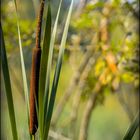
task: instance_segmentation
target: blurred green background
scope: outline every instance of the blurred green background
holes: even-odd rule
[[[51,128],[50,140],[63,138],[55,138],[55,134],[65,137],[72,140],[78,140],[80,134],[82,129],[82,122],[87,123],[87,140],[120,140],[122,139],[135,116],[138,111],[139,97],[139,40],[138,31],[139,9],[139,0],[75,0],[75,3],[68,35],[66,48],[58,88],[54,111]],[[14,2],[10,0],[3,0],[1,8],[2,14],[2,18],[1,20],[3,28],[11,79],[14,102],[19,138],[24,140],[28,139],[27,132],[27,125],[26,110],[21,73],[20,54],[19,55],[18,38]],[[17,0],[18,11],[19,13],[21,35],[24,55],[26,71],[28,82],[28,86],[30,86],[30,76],[32,49],[35,45],[36,17],[38,7],[38,3],[33,3],[33,1],[24,0]],[[2,76],[1,87],[1,134],[2,140],[7,140],[12,139],[10,124],[3,80]],[[64,0],[61,11],[59,22],[59,27],[57,33],[57,37],[55,45],[52,68],[53,68],[51,77],[53,78],[54,70],[58,54],[60,41],[70,0]],[[55,20],[59,2],[59,0],[51,0],[53,25]],[[132,140],[138,140],[139,138],[138,130],[137,130]],[[90,108],[86,105],[89,103],[96,103]],[[98,95],[92,100],[93,94]],[[85,117],[86,112],[90,114]],[[63,109],[58,113],[59,108]],[[44,21],[46,17],[44,16]]]

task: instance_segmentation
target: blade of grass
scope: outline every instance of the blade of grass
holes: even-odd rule
[[[44,99],[45,85],[46,79],[46,75],[47,65],[49,50],[50,46],[51,34],[51,12],[50,1],[48,1],[47,14],[46,23],[44,36],[43,45],[41,59],[40,72],[39,87],[39,122],[40,136],[41,140],[43,136],[43,130],[44,114],[44,105],[43,107]]]
[[[14,140],[18,140],[17,130],[16,123],[15,114],[13,101],[12,92],[10,78],[8,65],[6,52],[5,47],[4,39],[2,29],[1,24],[0,24],[1,44],[1,54],[2,70],[4,78],[6,92],[8,107],[9,112],[10,120],[12,131],[13,138]]]
[[[19,21],[17,7],[16,0],[14,0],[15,7],[16,11],[17,21],[18,37],[19,44],[20,54],[21,62],[22,76],[23,79],[24,93],[27,106],[28,117],[29,119],[29,95],[27,81],[26,73],[25,69],[25,65],[24,60],[22,47],[21,36],[19,24]]]
[[[134,120],[127,131],[126,135],[124,136],[123,140],[131,140],[134,135],[136,130],[138,127],[140,122],[139,121],[139,113],[138,113]]]
[[[13,0],[13,1],[15,5],[15,9],[16,13],[17,23],[18,37],[19,44],[20,54],[21,67],[22,73],[23,85],[24,89],[24,93],[26,105],[27,110],[28,124],[28,128],[29,126],[29,94],[27,79],[26,75],[25,66],[23,54],[22,47],[21,36],[19,24],[19,18],[18,13],[16,0]],[[31,140],[31,135],[30,138]]]
[[[32,140],[35,140],[35,135],[32,135]]]
[[[50,79],[51,69],[52,59],[54,46],[56,35],[58,25],[58,21],[60,13],[61,6],[62,4],[62,0],[61,0],[59,6],[57,13],[57,14],[53,30],[50,43],[50,47],[48,60],[47,69],[47,73],[46,80],[45,91],[44,106],[44,116],[45,120],[44,124],[46,124],[47,109],[48,103],[48,99],[50,84]]]
[[[23,82],[24,90],[25,98],[27,106],[27,107],[28,117],[29,115],[29,94],[28,90],[27,79],[26,75],[25,66],[23,54],[22,47],[21,38],[19,24],[18,25],[18,34],[19,40],[20,54],[21,62],[22,74]]]
[[[66,18],[66,23],[65,25],[63,34],[61,42],[59,54],[57,63],[55,71],[54,80],[53,78],[53,83],[51,91],[50,99],[49,104],[47,115],[46,127],[45,129],[44,138],[47,138],[48,136],[49,129],[52,115],[54,105],[56,93],[59,79],[61,68],[63,56],[65,48],[65,45],[67,37],[68,31],[70,20],[70,19],[72,12],[73,4],[73,0],[71,2],[71,3],[68,13],[67,20]]]

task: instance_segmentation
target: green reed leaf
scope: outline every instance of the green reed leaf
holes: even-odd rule
[[[45,91],[44,106],[44,115],[45,121],[44,119],[44,124],[46,124],[47,111],[48,101],[49,94],[50,82],[51,69],[52,59],[54,47],[56,35],[58,25],[58,21],[60,13],[61,6],[62,2],[62,0],[61,0],[59,6],[57,13],[57,14],[53,30],[50,43],[50,48],[48,60],[47,72],[46,81]],[[46,130],[45,128],[44,130]],[[45,126],[46,128],[46,125]]]
[[[17,20],[17,24],[18,36],[19,46],[20,52],[20,56],[21,60],[20,58],[21,64],[22,74],[23,82],[24,90],[25,98],[27,106],[28,117],[29,119],[29,91],[28,93],[29,89],[28,91],[28,86],[26,74],[25,67],[24,59],[22,47],[21,36],[19,24],[19,20],[17,8],[16,0],[14,0],[16,12]]]
[[[13,140],[18,140],[17,130],[16,121],[14,107],[13,99],[12,94],[12,92],[10,78],[9,69],[8,65],[6,52],[4,39],[2,29],[1,24],[0,24],[1,44],[1,56],[2,70],[4,79],[6,94],[8,106],[9,113],[11,126],[12,130]]]
[[[15,5],[15,9],[16,13],[17,23],[18,37],[19,44],[20,56],[21,65],[22,75],[23,82],[24,92],[25,99],[27,111],[28,123],[28,128],[29,126],[29,93],[27,80],[25,68],[24,58],[23,53],[22,46],[21,35],[20,31],[19,18],[18,13],[16,0],[13,0]]]
[[[71,2],[71,3],[68,13],[65,25],[63,34],[60,46],[60,52],[59,50],[58,60],[56,66],[55,73],[53,81],[53,85],[52,86],[50,98],[48,110],[47,115],[46,127],[47,126],[45,130],[44,138],[47,138],[48,136],[49,129],[52,116],[53,109],[56,95],[57,88],[60,74],[62,62],[63,57],[65,48],[65,45],[67,37],[68,31],[70,20],[70,19],[72,12],[73,4],[73,0]]]
[[[39,86],[39,122],[40,136],[41,140],[43,137],[43,130],[44,114],[44,94],[45,90],[46,76],[47,67],[48,57],[50,47],[51,33],[51,11],[50,2],[48,2],[47,16],[46,21],[45,31],[44,36],[43,45],[41,59],[40,71]]]
[[[139,113],[138,113],[134,120],[127,131],[126,135],[124,136],[123,140],[131,140],[133,137],[135,133],[137,128],[138,128],[140,122],[139,121]]]

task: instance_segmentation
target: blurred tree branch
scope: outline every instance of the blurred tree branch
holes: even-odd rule
[[[92,110],[93,110],[95,106],[96,100],[98,94],[93,92],[89,98],[87,102],[87,104],[85,108],[85,111],[84,111],[81,123],[80,131],[79,136],[79,140],[87,140],[88,136],[88,130],[90,119],[92,114]]]
[[[86,4],[87,4],[88,0],[79,0],[78,6],[77,7],[76,14],[74,14],[78,17],[81,13]]]
[[[88,51],[87,51],[83,58],[83,59],[78,69],[75,73],[74,76],[73,76],[71,81],[63,96],[60,100],[54,113],[52,120],[52,125],[55,125],[59,118],[61,113],[62,113],[63,109],[64,109],[65,105],[70,97],[72,93],[73,93],[76,88],[78,83],[79,83],[81,75],[84,71],[86,67],[88,62],[93,54],[93,49],[92,49]]]
[[[56,140],[71,140],[71,139],[66,137],[61,134],[58,133],[51,130],[49,132],[49,137],[51,137]]]
[[[69,120],[71,125],[73,137],[75,137],[75,133],[76,123],[75,123],[77,119],[78,115],[78,108],[80,104],[80,102],[81,96],[86,85],[86,81],[90,71],[92,70],[93,66],[95,63],[95,61],[96,57],[94,56],[92,56],[87,64],[87,65],[84,71],[81,76],[79,83],[78,83],[76,92],[73,98],[72,110],[71,114],[71,118]]]

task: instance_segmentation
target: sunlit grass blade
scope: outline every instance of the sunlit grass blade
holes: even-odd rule
[[[19,47],[20,51],[21,65],[22,73],[23,83],[24,89],[25,99],[27,104],[28,116],[29,118],[29,97],[28,86],[27,79],[26,75],[25,66],[24,60],[22,47],[21,36],[19,24],[19,20],[18,16],[17,7],[16,0],[14,0],[16,12],[17,19],[17,23],[18,35]]]
[[[47,67],[48,57],[50,45],[51,35],[51,11],[50,2],[48,2],[46,23],[44,36],[43,45],[41,59],[40,71],[39,86],[39,124],[40,136],[41,140],[43,136],[43,131],[44,115],[44,94],[45,90],[46,76]]]
[[[16,0],[13,0],[15,5],[15,9],[16,13],[17,23],[18,37],[19,44],[20,54],[21,67],[22,73],[23,85],[24,89],[24,93],[26,105],[27,111],[28,123],[28,127],[29,125],[29,93],[27,79],[26,75],[25,66],[23,54],[22,47],[21,36],[19,24],[19,19],[18,15],[17,6]]]
[[[20,51],[21,65],[22,73],[23,83],[24,89],[25,99],[27,104],[28,116],[29,114],[29,98],[28,85],[27,86],[28,82],[27,84],[27,79],[26,75],[25,66],[23,54],[21,40],[20,32],[19,25],[18,26],[18,30],[19,44]]]
[[[139,121],[139,112],[136,117],[130,126],[126,134],[123,139],[124,140],[131,140],[135,133],[137,128],[138,128],[140,122]]]
[[[17,130],[16,123],[15,114],[13,101],[12,92],[10,78],[8,65],[6,52],[4,40],[2,29],[1,25],[0,23],[0,27],[1,41],[1,57],[2,69],[4,80],[6,93],[8,106],[9,113],[11,126],[12,130],[13,139],[16,140],[18,140]]]
[[[62,62],[64,52],[65,48],[65,45],[67,37],[68,31],[70,20],[71,15],[73,6],[73,0],[71,2],[71,3],[68,13],[65,26],[64,29],[64,30],[60,46],[60,52],[59,50],[58,60],[56,66],[55,73],[53,81],[53,85],[52,86],[50,98],[49,103],[48,111],[47,116],[46,127],[44,135],[44,138],[47,138],[48,136],[49,129],[52,115],[54,105],[56,94],[58,84],[60,73]]]
[[[61,0],[59,6],[57,13],[57,14],[53,30],[50,43],[50,47],[48,60],[47,73],[46,79],[45,92],[45,96],[44,100],[45,98],[44,103],[44,113],[45,123],[43,124],[46,124],[47,111],[48,101],[49,90],[50,84],[50,80],[51,68],[52,60],[53,52],[55,41],[58,24],[58,21],[60,13],[61,6],[62,4],[62,0]]]

